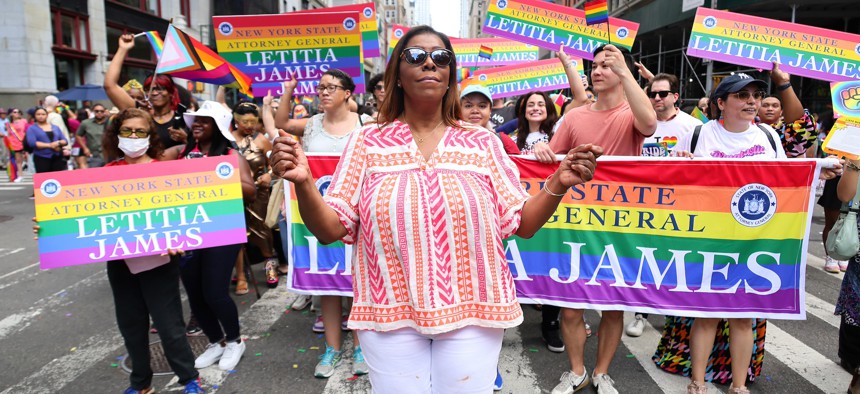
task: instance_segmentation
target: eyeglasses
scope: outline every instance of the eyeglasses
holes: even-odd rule
[[[346,90],[343,86],[335,85],[316,85],[315,89],[317,93],[322,93],[320,92],[325,91],[329,94],[331,94],[335,93],[338,88],[341,89]]]
[[[237,123],[242,125],[249,126],[257,125],[259,123],[257,119],[245,119],[247,120],[243,120],[237,121]]]
[[[666,98],[669,94],[674,94],[674,92],[672,91],[666,90],[668,91],[650,91],[646,94],[652,99],[654,99],[659,95],[661,99],[662,98]]]
[[[411,47],[403,50],[401,56],[408,64],[415,65],[420,65],[424,63],[428,55],[429,55],[434,64],[439,67],[446,67],[450,65],[454,58],[454,55],[452,51],[445,49],[437,49],[429,52],[417,47]]]
[[[94,113],[103,113],[106,111],[104,110],[93,110]]]
[[[738,92],[730,93],[728,94],[736,97],[740,100],[745,101],[752,97],[756,100],[762,100],[766,95],[764,91],[756,91],[751,93],[747,90],[743,90]]]
[[[124,128],[120,128],[118,133],[120,137],[128,138],[132,136],[132,134],[139,138],[145,138],[149,135],[149,131],[144,129],[136,129]]]
[[[374,90],[377,91],[385,90],[384,89],[384,85],[380,84],[379,84],[375,86],[374,85]]]

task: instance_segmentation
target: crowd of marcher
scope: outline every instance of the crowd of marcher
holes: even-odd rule
[[[518,326],[524,319],[501,242],[512,234],[529,239],[544,225],[570,187],[593,179],[599,156],[715,157],[715,152],[756,152],[745,159],[822,157],[819,133],[827,133],[833,117],[822,113],[820,124],[798,100],[787,74],[774,63],[770,84],[741,73],[727,77],[694,108],[708,116],[706,124],[681,109],[678,76],[651,73],[624,49],[609,44],[596,49],[589,77],[581,77],[563,50],[556,55],[568,74],[570,98],[557,110],[549,93],[535,90],[505,102],[477,83],[460,90],[454,71],[457,65],[449,38],[428,26],[411,28],[396,45],[384,73],[368,79],[366,92],[358,92],[351,77],[337,68],[326,71],[318,81],[316,106],[293,101],[296,80],[284,82],[283,96],[228,106],[222,89],[215,101],[198,102],[166,75],[154,75],[143,81],[119,81],[125,55],[135,46],[132,35],[123,35],[104,81],[112,106],[85,103],[77,113],[51,95],[35,108],[0,110],[6,144],[10,181],[18,180],[25,167],[43,172],[233,155],[238,156],[249,243],[107,262],[118,325],[133,364],[128,393],[152,393],[148,333],[157,331],[169,363],[188,393],[203,392],[197,370],[216,364],[223,370],[235,369],[245,350],[236,305],[229,293],[248,294],[248,263],[263,263],[267,286],[275,287],[288,271],[282,182],[292,182],[306,226],[324,244],[340,241],[353,245],[353,297],[300,295],[291,307],[298,310],[310,307],[321,313],[311,329],[324,334],[325,349],[313,376],[328,379],[343,361],[343,334],[353,331],[352,373],[369,374],[374,393],[487,392],[504,384],[497,367],[504,329]],[[705,393],[705,382],[730,383],[729,393],[748,393],[746,386],[761,375],[767,323],[763,320],[667,316],[652,360],[664,371],[691,377],[687,393]],[[641,336],[647,315],[637,314],[625,328],[622,311],[603,311],[597,330],[597,360],[590,373],[583,353],[591,330],[582,310],[542,305],[541,335],[549,351],[566,353],[568,362],[552,394],[570,394],[593,384],[601,394],[617,393],[610,366],[623,335]],[[855,374],[860,362],[860,254],[850,261],[826,260],[826,271],[846,273],[836,311],[842,318],[838,351],[845,367]],[[832,226],[843,201],[850,201],[856,188],[860,162],[847,161],[841,181],[842,165],[821,172],[824,190],[819,202],[827,211],[827,226]],[[536,195],[526,194],[510,155],[523,154],[559,166]],[[315,186],[305,153],[340,153],[340,161],[324,197]],[[203,334],[210,344],[195,358],[185,336]],[[180,299],[180,280],[188,296],[192,318],[185,324]],[[468,236],[444,230],[459,223],[474,223]],[[363,106],[355,98],[366,93]]]

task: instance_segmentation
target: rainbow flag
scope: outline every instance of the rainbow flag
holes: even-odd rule
[[[592,25],[607,22],[609,17],[608,14],[607,0],[593,0],[586,2],[584,11],[585,13],[586,25]]]
[[[168,249],[190,250],[247,242],[243,199],[238,168],[238,160],[234,154],[176,162],[160,162],[136,165],[131,172],[127,166],[117,166],[39,174],[34,175],[35,213],[40,226],[38,245],[41,270],[136,257],[161,255]]]
[[[156,58],[160,58],[163,51],[164,43],[162,39],[157,31],[148,31],[143,33],[149,41],[152,48],[156,56]]]
[[[457,73],[458,83],[460,83],[470,78],[471,72],[470,68],[466,67],[461,67],[463,68],[459,68]]]
[[[482,45],[481,45],[479,49],[478,56],[484,58],[489,59],[492,57],[493,53],[493,49],[489,47]]]
[[[698,159],[684,162],[678,161],[603,157],[592,181],[569,189],[554,215],[532,239],[513,237],[504,240],[505,252],[520,302],[602,310],[622,310],[691,317],[754,317],[799,320],[805,319],[804,284],[806,261],[805,246],[808,242],[817,174],[820,169],[816,160],[740,161]],[[291,263],[288,288],[304,294],[349,295],[352,291],[350,271],[352,250],[339,242],[320,246],[309,231],[299,213],[293,186],[287,193],[288,250]],[[557,167],[522,158],[514,158],[527,193],[538,194],[545,180]],[[332,174],[338,163],[338,156],[308,155],[311,172],[316,179]]]
[[[709,120],[705,114],[701,111],[699,107],[695,107],[691,113],[691,116],[699,120],[703,123],[707,123]]]
[[[553,103],[556,109],[558,115],[561,116],[561,109],[567,99],[567,97],[560,93],[556,95],[556,96]]]
[[[302,101],[301,99],[302,104],[307,105],[305,106],[310,105],[314,103],[314,98],[311,96],[302,96]]]
[[[171,23],[167,31],[161,56],[156,67],[156,73],[162,73],[189,80],[236,88],[245,96],[252,98],[251,89],[252,79],[247,76],[212,50],[201,43],[175,27]]]

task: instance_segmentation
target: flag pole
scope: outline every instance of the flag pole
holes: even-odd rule
[[[149,92],[147,96],[147,101],[149,96],[151,96],[153,91],[158,73],[158,67],[160,63],[161,58],[159,56],[159,59],[157,59],[156,66],[153,74],[151,84],[150,82],[150,87]],[[165,42],[167,38],[167,34],[169,34],[170,29],[172,26],[173,18],[170,18],[168,25],[168,29],[165,35]],[[143,33],[138,33],[141,34],[145,34]]]

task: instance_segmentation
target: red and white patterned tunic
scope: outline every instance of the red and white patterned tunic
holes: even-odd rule
[[[429,161],[425,159],[414,142],[408,124],[396,121],[380,129],[380,125],[367,125],[352,134],[325,196],[326,203],[336,211],[347,230],[344,242],[353,244],[353,277],[354,299],[349,321],[349,328],[386,331],[410,327],[424,334],[442,333],[472,325],[497,328],[515,327],[522,322],[522,311],[517,301],[514,282],[505,257],[502,240],[516,232],[520,224],[522,207],[528,197],[519,180],[519,171],[506,154],[498,137],[484,128],[448,128]]]

